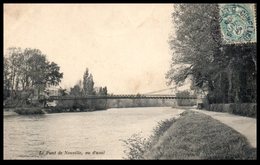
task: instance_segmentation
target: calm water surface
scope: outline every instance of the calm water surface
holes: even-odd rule
[[[135,133],[140,133],[144,137],[149,137],[152,133],[152,131],[159,121],[171,118],[176,116],[185,110],[166,107],[151,107],[147,108],[127,108],[111,109],[104,111],[89,112],[69,113],[60,113],[41,115],[26,116],[14,115],[4,115],[4,159],[122,159],[127,156],[123,152],[126,148],[120,139],[125,140]]]

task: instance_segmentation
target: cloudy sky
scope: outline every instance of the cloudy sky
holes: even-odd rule
[[[77,83],[83,76],[84,70],[88,67],[94,78],[95,86],[107,86],[110,93],[119,94],[126,94],[144,93],[167,88],[166,83],[165,74],[170,67],[171,52],[167,41],[169,36],[172,32],[171,13],[174,7],[170,4],[112,4],[104,4],[100,5],[96,4],[57,4],[53,5],[43,4],[4,4],[4,51],[9,47],[34,48],[40,49],[46,55],[49,61],[53,61],[59,65],[64,75],[61,86],[67,88],[71,87]]]

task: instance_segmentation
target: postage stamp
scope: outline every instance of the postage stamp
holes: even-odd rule
[[[243,43],[256,42],[256,32],[255,13],[254,4],[220,4],[219,6],[220,10],[219,12],[220,16],[219,19],[221,32],[222,34],[222,40],[224,44],[236,44]]]

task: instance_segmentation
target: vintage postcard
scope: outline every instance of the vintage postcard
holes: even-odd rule
[[[4,3],[3,104],[4,143],[3,148],[3,160],[26,159],[36,160],[49,159],[97,160],[104,159],[126,160],[131,159],[168,159],[172,160],[201,159],[256,159],[256,137],[257,59],[256,48],[257,40],[256,17],[256,3],[195,4],[180,3],[154,4],[63,4]]]

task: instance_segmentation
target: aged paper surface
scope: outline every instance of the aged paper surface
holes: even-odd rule
[[[5,3],[4,8],[4,147],[4,159],[182,159],[256,159],[256,77],[257,73],[256,50],[256,26],[254,9],[244,7],[248,4],[133,4],[13,4]]]

